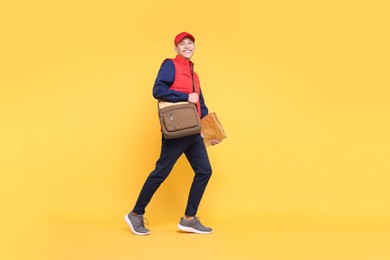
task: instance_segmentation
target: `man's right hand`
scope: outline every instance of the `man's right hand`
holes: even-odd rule
[[[199,94],[194,92],[194,93],[189,94],[188,102],[193,103],[194,103],[194,104],[198,102],[199,98]]]

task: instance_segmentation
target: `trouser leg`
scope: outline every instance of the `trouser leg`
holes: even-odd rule
[[[147,178],[142,188],[134,208],[133,211],[138,214],[144,214],[146,206],[148,205],[151,199],[161,184],[168,176],[177,160],[181,156],[188,146],[188,142],[185,142],[185,139],[164,139],[163,137],[161,150],[160,157],[156,163],[156,167],[150,174]]]
[[[185,154],[195,174],[191,187],[189,194],[185,215],[190,216],[195,216],[197,212],[199,205],[205,190],[212,173],[212,169],[209,160],[206,148],[202,136],[197,136],[198,140],[191,145],[185,152]]]

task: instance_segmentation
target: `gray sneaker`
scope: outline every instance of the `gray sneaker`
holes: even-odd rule
[[[132,214],[133,212],[132,210],[130,213],[124,216],[124,218],[126,222],[129,226],[134,234],[137,235],[146,235],[150,234],[150,230],[146,229],[144,225],[144,219],[143,215],[139,215],[135,216]]]
[[[179,222],[178,227],[179,229],[186,232],[190,232],[200,234],[208,234],[212,233],[212,229],[201,224],[201,223],[198,217],[194,217],[193,219],[189,220],[188,220],[183,217],[182,217]]]

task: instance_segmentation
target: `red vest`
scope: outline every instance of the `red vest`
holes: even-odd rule
[[[192,77],[194,78],[195,92],[200,95],[200,82],[197,73],[193,71],[194,64],[189,60],[186,59],[179,55],[177,55],[174,59],[170,59],[173,61],[175,68],[175,78],[173,84],[169,89],[189,94],[194,92],[193,89],[193,84]],[[200,117],[200,101],[198,100],[197,105],[197,109]]]

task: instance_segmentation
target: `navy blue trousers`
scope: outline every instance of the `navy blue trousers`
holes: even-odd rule
[[[195,216],[200,202],[212,173],[212,171],[207,152],[203,139],[200,134],[174,139],[168,139],[162,138],[162,143],[160,156],[156,163],[156,167],[147,178],[142,188],[134,208],[133,211],[138,214],[144,214],[146,206],[148,205],[154,194],[161,184],[167,178],[176,162],[183,153],[184,153],[192,168],[195,174],[190,190],[186,208],[185,215],[190,216]]]

